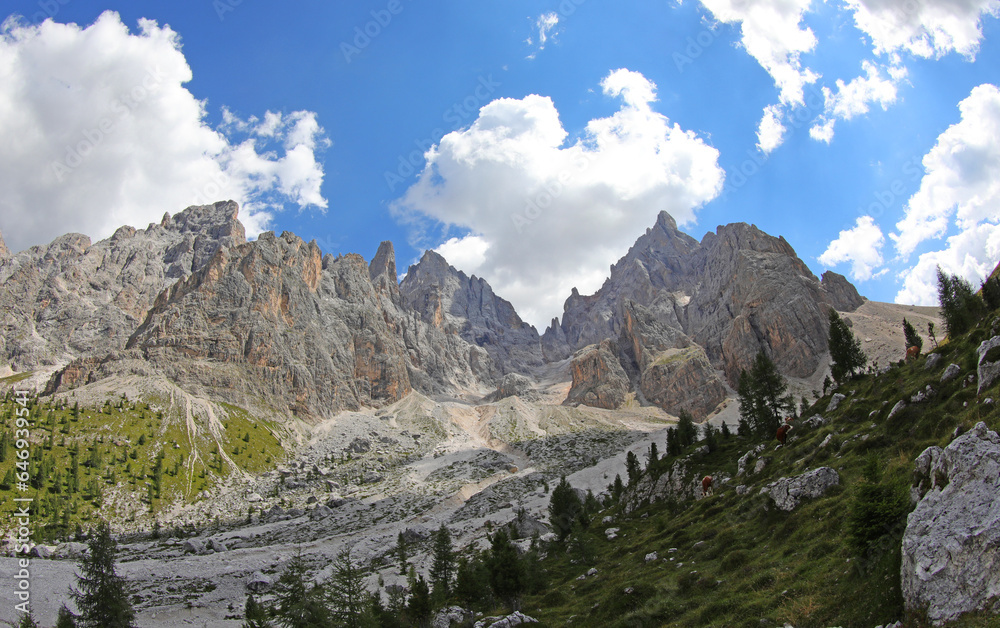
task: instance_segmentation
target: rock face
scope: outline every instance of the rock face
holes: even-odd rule
[[[663,352],[642,372],[639,387],[646,400],[655,404],[675,416],[685,409],[696,419],[704,418],[726,398],[726,388],[712,367],[701,347],[695,345],[684,349],[673,349]]]
[[[829,296],[831,305],[837,310],[843,312],[852,312],[865,303],[865,299],[857,292],[856,288],[843,276],[832,271],[825,271],[821,277],[821,284]]]
[[[560,360],[585,346],[628,333],[630,302],[645,308],[650,318],[659,324],[658,336],[678,348],[694,343],[703,347],[712,366],[723,371],[729,383],[735,386],[741,369],[748,368],[758,352],[764,349],[784,374],[801,377],[813,374],[826,350],[827,312],[830,307],[857,307],[862,300],[845,279],[830,273],[822,283],[807,268],[784,239],[771,237],[753,226],[740,223],[723,226],[705,236],[700,243],[678,230],[670,215],[661,213],[655,226],[647,231],[612,269],[610,277],[596,294],[584,297],[575,290],[565,303],[562,321],[554,320],[541,339],[546,359]]]
[[[522,321],[510,303],[494,294],[489,284],[481,278],[471,277],[449,265],[445,259],[434,251],[427,251],[418,264],[411,266],[398,288],[407,307],[418,312],[426,323],[447,333],[456,334],[469,343],[484,348],[498,367],[501,375],[510,372],[525,372],[529,367],[541,365],[543,361],[540,339],[534,327]]]
[[[442,313],[444,325],[425,320],[424,312],[410,309],[396,280],[395,256],[391,243],[383,242],[370,266],[358,255],[322,256],[318,247],[291,234],[264,233],[255,242],[246,242],[234,202],[191,208],[143,231],[123,227],[110,239],[92,246],[84,236],[64,236],[47,247],[37,247],[1,265],[0,301],[6,301],[4,349],[20,370],[60,359],[70,363],[57,371],[48,384],[48,392],[68,389],[116,375],[163,375],[188,391],[248,407],[266,406],[314,421],[344,410],[395,402],[414,388],[429,394],[481,390],[533,352],[532,363],[541,361],[537,336],[483,280],[466,280],[468,290],[443,291],[439,284],[419,281],[425,274],[417,269],[405,295],[417,303],[446,302],[468,318]],[[465,335],[479,340],[483,347],[463,339]],[[427,298],[420,297],[421,284],[428,290]]]
[[[918,457],[915,467],[913,497],[920,500],[908,517],[902,543],[902,591],[907,608],[927,611],[929,617],[936,625],[956,619],[962,613],[978,610],[1000,611],[1000,499],[1000,436],[979,422],[972,430],[957,438],[944,449],[932,446]]]
[[[572,375],[572,386],[564,404],[579,404],[608,409],[616,409],[622,405],[630,389],[628,377],[619,362],[616,352],[617,347],[613,342],[605,340],[599,344],[587,347],[574,356],[571,367]]]
[[[792,511],[805,499],[814,499],[821,496],[832,487],[839,484],[839,476],[835,470],[829,467],[820,467],[804,474],[788,478],[782,478],[762,488],[760,493],[766,495],[772,499],[779,510]]]
[[[90,239],[80,234],[70,234],[59,237],[47,246],[37,246],[16,255],[0,265],[0,303],[3,313],[0,322],[0,357],[21,371],[82,356],[102,355],[122,348],[143,319],[160,292],[177,281],[203,268],[218,250],[245,243],[245,230],[237,219],[238,207],[234,202],[221,202],[214,205],[191,207],[174,216],[165,215],[160,224],[150,224],[144,231],[122,226],[111,238],[92,245]]]

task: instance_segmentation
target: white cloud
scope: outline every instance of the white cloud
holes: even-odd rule
[[[1000,180],[995,176],[1000,170],[1000,90],[994,85],[984,84],[976,87],[959,105],[961,120],[944,131],[922,161],[925,171],[918,190],[908,201],[902,220],[896,224],[897,232],[890,235],[900,256],[907,257],[927,240],[943,238],[954,228],[958,233],[947,238],[945,249],[923,253],[914,267],[904,272],[906,278],[903,288],[895,299],[900,302],[936,302],[935,264],[939,264],[947,271],[959,274],[972,281],[980,279],[995,266],[1000,254]]]
[[[759,124],[757,133],[758,141],[757,148],[767,155],[783,143],[786,130],[785,126],[781,123],[782,114],[782,110],[780,106],[776,105],[770,105],[764,109],[764,114]]]
[[[915,0],[846,0],[849,9],[854,11],[855,22],[859,29],[869,36],[877,54],[904,50],[921,57],[943,56],[953,51],[971,58],[976,54],[982,37],[981,18],[985,15],[996,16],[1000,8],[1000,0],[957,0],[937,1]]]
[[[558,14],[551,12],[542,15],[537,19],[536,23],[539,33],[539,48],[543,50],[553,29],[558,25],[559,19]]]
[[[985,220],[996,222],[1000,213],[1000,179],[995,174],[1000,171],[1000,91],[995,85],[983,84],[973,89],[969,96],[960,103],[961,121],[951,126],[939,136],[935,145],[923,159],[925,173],[918,190],[910,199],[905,209],[905,216],[896,226],[898,233],[890,234],[900,255],[908,256],[925,240],[942,237],[947,233],[953,213],[960,229],[968,229]]]
[[[802,25],[803,16],[809,9],[812,0],[764,0],[749,2],[745,0],[701,0],[702,4],[711,11],[716,20],[728,24],[741,23],[741,42],[746,51],[770,74],[779,90],[779,97],[782,105],[802,105],[804,101],[804,87],[815,82],[820,76],[802,64],[800,56],[813,51],[818,43],[812,30]]]
[[[265,228],[272,213],[287,203],[304,207],[326,208],[320,188],[324,174],[315,157],[316,147],[326,142],[313,112],[266,113],[262,123],[254,116],[245,121],[223,108],[223,125],[217,130],[207,125],[205,105],[183,86],[193,78],[176,33],[149,20],[140,20],[138,33],[132,35],[115,12],[106,12],[87,28],[49,21],[30,27],[10,18],[0,30],[0,145],[5,147],[0,153],[0,213],[4,237],[14,251],[47,241],[72,230],[98,238],[109,236],[122,223],[140,227],[193,204],[233,198],[242,204],[241,217],[251,236]]]
[[[483,237],[473,235],[469,235],[462,238],[451,238],[434,249],[452,265],[463,270],[469,275],[478,274],[486,259],[486,253],[490,245]]]
[[[882,266],[883,262],[882,250],[885,240],[882,231],[871,216],[862,216],[857,219],[854,227],[840,232],[838,238],[832,241],[824,253],[818,258],[821,263],[827,266],[835,266],[840,263],[851,262],[851,278],[858,281],[864,281],[872,278],[875,270]]]
[[[453,265],[486,278],[500,295],[512,301],[523,318],[539,327],[561,312],[562,303],[575,285],[582,293],[594,292],[608,275],[608,270],[663,209],[668,211],[682,224],[693,222],[696,208],[720,194],[724,173],[718,165],[718,151],[650,108],[655,99],[655,85],[636,72],[617,70],[601,81],[605,95],[622,99],[621,108],[611,117],[589,121],[582,138],[570,145],[563,145],[568,135],[550,98],[534,95],[496,100],[481,108],[478,119],[468,128],[450,133],[426,153],[427,164],[418,180],[392,208],[399,219],[409,221],[429,219],[470,231],[471,236],[442,245],[467,257],[476,267],[467,268],[445,255]]]
[[[837,119],[850,120],[856,116],[869,113],[869,104],[876,102],[886,111],[891,104],[896,103],[898,93],[897,85],[906,79],[908,73],[905,67],[901,66],[897,57],[893,64],[886,68],[881,68],[873,62],[866,60],[862,62],[862,69],[865,74],[845,83],[841,78],[836,81],[836,91],[823,87],[825,106],[824,112],[810,130],[810,134],[814,139],[828,143],[833,139],[834,125]]]

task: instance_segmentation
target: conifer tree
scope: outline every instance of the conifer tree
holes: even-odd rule
[[[681,448],[692,445],[696,441],[698,431],[691,414],[687,410],[683,409],[678,413],[677,436]]]
[[[831,372],[836,381],[841,382],[846,378],[851,377],[866,364],[867,358],[862,350],[860,341],[855,336],[844,320],[840,318],[836,310],[831,309],[829,316],[829,329],[828,344],[831,360]]]
[[[29,610],[29,612],[23,614],[21,621],[18,623],[17,628],[40,628],[34,619],[32,614]]]
[[[107,522],[102,522],[94,532],[88,543],[89,551],[80,561],[76,588],[70,592],[80,612],[78,623],[79,628],[135,628],[135,613],[129,600],[126,580],[116,573],[115,566],[117,544],[111,535],[110,528]]]
[[[58,611],[57,620],[54,628],[76,628],[77,624],[76,623],[75,617],[65,604],[63,604]]]
[[[268,618],[268,613],[266,607],[259,603],[252,594],[249,594],[245,603],[243,628],[273,628]]]
[[[626,454],[626,470],[628,478],[628,486],[634,486],[641,474],[641,470],[638,459],[634,452],[630,451]]]
[[[923,344],[923,340],[912,324],[908,322],[905,317],[903,321],[904,339],[906,348],[912,347],[916,347],[921,351]]]
[[[429,587],[421,575],[415,583],[408,605],[408,614],[416,626],[425,626],[430,618],[432,611]]]
[[[368,604],[368,596],[364,583],[362,571],[352,562],[349,550],[344,550],[338,554],[333,573],[327,583],[328,600],[332,618],[336,621],[336,625],[346,628],[359,628],[363,626]]]
[[[321,588],[315,585],[310,585],[306,579],[306,566],[300,555],[292,559],[275,584],[273,589],[274,595],[273,612],[275,616],[275,623],[281,628],[325,628],[329,623],[329,612],[324,602]]]
[[[550,498],[549,511],[549,518],[554,531],[561,541],[566,539],[578,522],[583,510],[583,505],[576,492],[563,476],[560,482],[553,490]],[[633,457],[635,455],[629,452]]]
[[[434,597],[438,602],[443,603],[450,596],[451,581],[455,566],[451,535],[447,527],[442,523],[434,535],[433,544],[433,562],[430,574]]]
[[[488,559],[489,582],[493,591],[498,598],[506,603],[514,610],[519,610],[519,600],[525,585],[525,577],[524,570],[516,549],[510,541],[505,528],[502,528],[491,537],[491,546]]]
[[[960,276],[945,274],[939,266],[937,272],[939,303],[947,334],[951,339],[968,331],[985,312],[985,306],[981,297],[974,292],[970,283]]]

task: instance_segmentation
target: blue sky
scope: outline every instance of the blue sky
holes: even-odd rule
[[[13,251],[49,241],[66,230],[106,238],[119,223],[140,227],[194,203],[236,198],[250,232],[290,230],[333,254],[358,252],[370,260],[381,240],[393,240],[401,272],[427,248],[437,248],[458,268],[484,277],[541,331],[574,287],[592,293],[629,246],[664,208],[696,239],[724,223],[744,221],[786,238],[817,275],[830,268],[849,276],[863,294],[874,300],[934,303],[933,272],[936,264],[976,281],[1000,259],[1000,90],[998,0],[896,1],[719,0],[606,3],[594,0],[438,2],[391,1],[266,3],[253,0],[183,0],[169,3],[74,0],[12,0],[0,40],[0,146],[0,183],[8,192],[0,202],[0,228]]]

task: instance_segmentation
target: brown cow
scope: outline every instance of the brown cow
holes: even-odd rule
[[[916,346],[911,346],[906,348],[906,360],[908,361],[912,359],[916,359],[920,353],[920,347]]]
[[[776,439],[781,445],[785,445],[788,433],[792,428],[791,424],[785,424],[780,426],[776,433]]]
[[[713,494],[712,486],[713,484],[713,478],[710,476],[705,476],[702,481],[702,497],[706,497]]]

